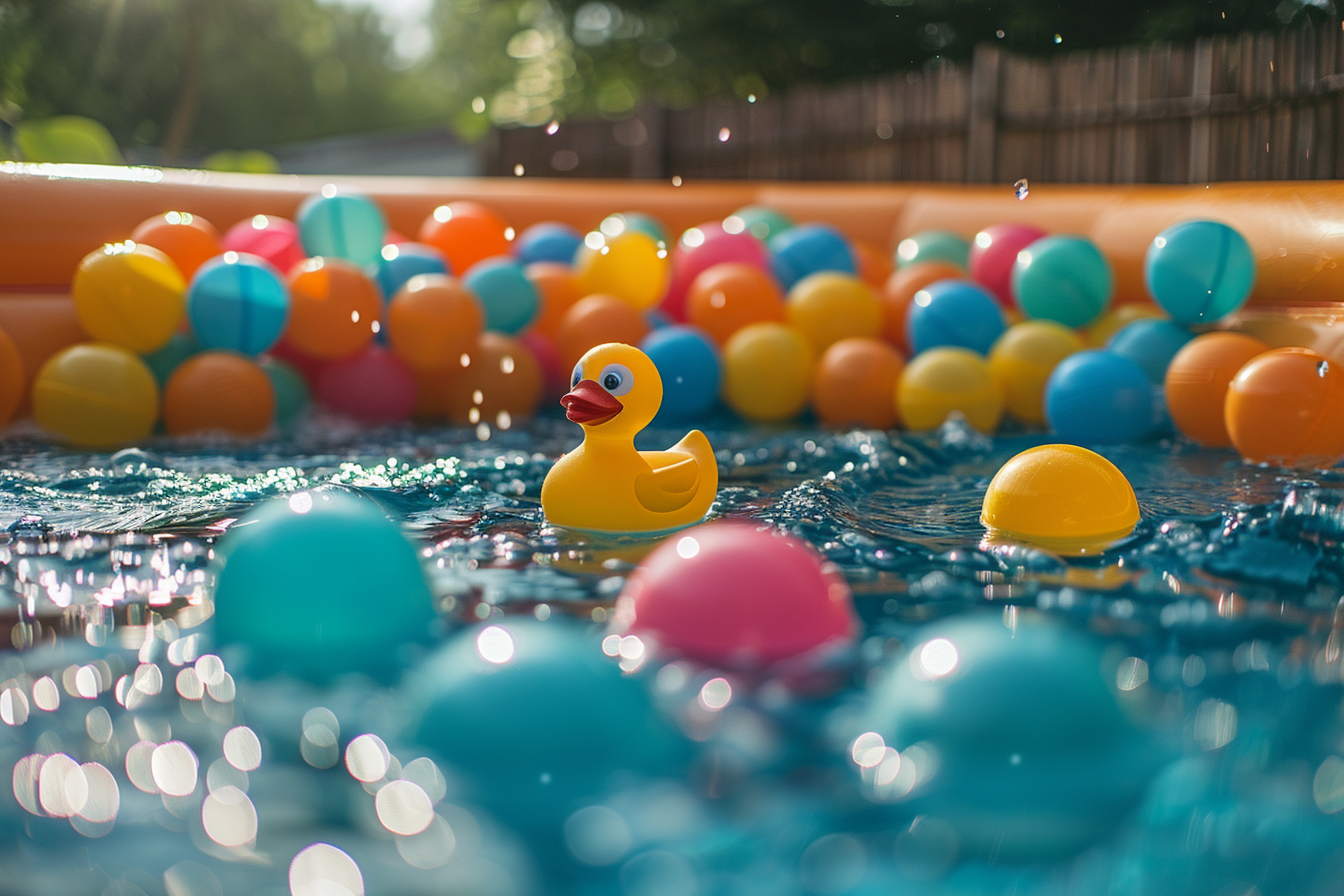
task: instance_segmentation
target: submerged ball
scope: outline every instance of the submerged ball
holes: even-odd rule
[[[271,349],[283,334],[289,313],[290,297],[286,282],[275,268],[260,258],[229,252],[203,264],[192,279],[187,292],[187,314],[194,334],[202,347],[234,351],[247,355],[256,355]]]
[[[1054,320],[1071,327],[1083,327],[1099,317],[1110,304],[1114,289],[1114,279],[1110,263],[1092,242],[1083,237],[1060,235],[1038,240],[1016,254],[1012,277],[1012,290],[1018,306],[1028,317]]]
[[[1066,358],[1084,349],[1083,340],[1075,331],[1056,322],[1045,320],[1030,320],[1011,325],[996,341],[990,351],[988,359],[992,373],[1003,391],[1008,412],[1020,422],[1035,424],[1045,422],[1044,397],[1046,384],[1055,367]]]
[[[76,270],[71,287],[71,295],[80,325],[92,339],[114,343],[138,353],[152,352],[163,346],[178,329],[184,310],[186,284],[179,270],[167,255],[147,245],[125,242],[106,245],[86,255]]]
[[[1168,228],[1156,237],[1145,254],[1144,277],[1149,293],[1176,321],[1184,323],[1208,323],[1216,321],[1240,308],[1250,295],[1256,276],[1255,256],[1245,238],[1232,227],[1217,221],[1196,220],[1183,222]]]
[[[892,399],[905,362],[900,353],[883,341],[870,338],[853,338],[837,341],[825,351],[817,365],[812,390],[812,407],[820,421],[831,426],[860,426],[878,429],[890,429],[897,424],[896,404]]]
[[[796,330],[782,323],[768,322],[746,326],[731,337],[723,349],[723,398],[731,409],[746,419],[764,422],[791,419],[803,410],[809,398],[815,354],[809,342]]]
[[[1304,348],[1280,348],[1258,355],[1241,368],[1229,385],[1224,404],[1225,421],[1232,443],[1244,459],[1254,462],[1291,467],[1330,468],[1344,458],[1344,365]]]
[[[482,260],[469,270],[462,279],[463,284],[477,296],[484,312],[484,329],[513,334],[525,330],[537,316],[540,300],[536,287],[527,277],[521,264],[506,258]]]
[[[659,423],[695,420],[710,412],[717,404],[722,376],[719,349],[709,337],[694,327],[672,325],[654,330],[639,346],[654,364],[662,380],[663,396],[656,418]]]
[[[982,356],[968,349],[956,347],[941,347],[928,350],[915,357],[904,367],[894,395],[899,415],[906,426],[914,430],[929,430],[941,426],[953,412],[963,415],[971,426],[985,434],[996,432],[1004,410],[1004,398],[987,362]]]
[[[929,349],[942,346],[961,347],[985,355],[1005,329],[1006,323],[1000,305],[986,289],[971,281],[959,279],[936,282],[917,292],[907,310],[905,333],[913,355]]]
[[[344,259],[359,265],[372,265],[379,262],[387,229],[387,223],[382,211],[371,198],[358,194],[337,192],[333,189],[326,189],[321,193],[312,195],[302,202],[295,217],[305,255]]]
[[[239,437],[255,437],[264,433],[273,421],[275,413],[275,394],[269,377],[253,360],[234,353],[223,351],[206,351],[194,355],[177,367],[168,379],[163,392],[163,414],[165,430],[172,435],[207,432],[220,432]]]
[[[159,411],[159,389],[153,373],[137,355],[119,346],[102,343],[85,343],[62,349],[45,362],[35,378],[32,397],[34,416],[40,425],[76,447],[109,448],[145,438],[151,433]]]
[[[1137,440],[1152,430],[1158,418],[1153,385],[1142,369],[1128,358],[1098,350],[1087,350],[1070,356],[1057,366],[1046,383],[1045,412],[1047,422],[1061,439],[1082,444],[1111,444]]]
[[[1239,370],[1255,357],[1270,350],[1270,346],[1249,334],[1229,332],[1213,332],[1197,336],[1185,344],[1173,357],[1166,371],[1164,386],[1167,408],[1173,423],[1184,435],[1207,447],[1227,447],[1232,444],[1225,420],[1224,407],[1229,385]]]

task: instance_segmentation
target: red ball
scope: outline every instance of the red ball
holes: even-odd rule
[[[356,355],[328,363],[320,374],[317,389],[318,398],[327,408],[366,424],[375,425],[389,424],[409,419],[416,405],[416,381],[411,369],[400,359],[382,346],[372,345]]]
[[[851,592],[838,568],[825,561],[806,542],[743,522],[723,521],[698,526],[670,536],[635,570],[618,601],[615,625],[674,653],[720,667],[750,669],[848,644],[858,633]]]
[[[968,268],[971,277],[992,292],[1005,307],[1014,307],[1011,285],[1013,267],[1018,253],[1032,243],[1048,235],[1045,231],[1030,225],[1013,223],[1002,223],[987,227],[976,234],[969,251]]]
[[[222,250],[251,254],[263,258],[282,272],[287,272],[306,257],[301,245],[297,226],[291,221],[280,217],[265,215],[257,215],[237,223],[226,232],[220,244]]]

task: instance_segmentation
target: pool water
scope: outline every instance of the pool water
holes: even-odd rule
[[[1024,547],[980,548],[979,501],[998,466],[1044,436],[1019,432],[991,440],[954,421],[932,434],[749,427],[725,419],[705,428],[720,458],[720,494],[712,514],[767,521],[808,541],[847,576],[863,630],[854,649],[831,655],[804,680],[735,673],[603,647],[646,688],[659,713],[682,729],[687,752],[680,774],[618,780],[546,825],[506,802],[482,800],[451,765],[406,738],[406,686],[351,676],[320,685],[282,677],[249,679],[230,653],[211,644],[212,545],[229,524],[261,499],[314,489],[353,489],[375,499],[419,544],[443,620],[443,635],[514,618],[602,638],[618,593],[647,543],[549,529],[540,514],[539,488],[553,458],[578,442],[574,425],[548,414],[507,431],[402,428],[369,433],[330,422],[272,441],[243,445],[161,439],[114,455],[69,453],[20,433],[0,447],[0,523],[10,527],[0,553],[0,769],[13,774],[0,803],[0,894],[544,894],[1163,894],[1339,894],[1344,848],[1344,727],[1340,711],[1344,575],[1344,475],[1265,469],[1173,439],[1104,451],[1133,482],[1144,516],[1134,535],[1102,556],[1073,561]],[[956,820],[907,797],[914,786],[855,741],[886,668],[898,668],[926,625],[987,618],[1011,631],[1043,615],[1100,640],[1124,704],[1144,721],[1142,747],[1110,743],[1031,771],[1025,790],[995,792],[995,775],[985,777],[984,802],[1021,833],[1015,848],[978,844]],[[1111,781],[1137,781],[1122,811],[1074,800],[1062,816],[1077,829],[1061,832],[1044,795]],[[641,448],[672,444],[681,432],[656,428],[641,435]],[[358,544],[331,546],[330,563],[358,563]]]

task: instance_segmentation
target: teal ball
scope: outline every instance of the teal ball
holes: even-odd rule
[[[1012,292],[1020,309],[1027,317],[1053,320],[1070,327],[1083,327],[1098,318],[1109,307],[1114,291],[1114,276],[1110,263],[1092,242],[1083,237],[1060,235],[1046,237],[1030,244],[1018,253],[1012,272]]]

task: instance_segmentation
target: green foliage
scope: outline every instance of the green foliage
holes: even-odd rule
[[[23,122],[15,129],[14,144],[24,161],[67,163],[122,164],[123,160],[116,144],[108,130],[99,122],[80,116],[58,116],[44,120]]]

